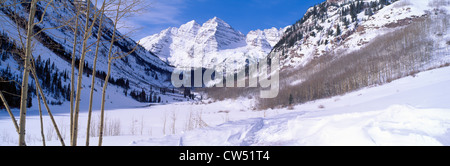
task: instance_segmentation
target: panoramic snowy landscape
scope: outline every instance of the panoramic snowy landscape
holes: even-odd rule
[[[371,146],[375,145],[388,146],[392,145],[427,146],[450,146],[450,105],[448,92],[450,92],[450,67],[427,71],[410,77],[397,80],[385,85],[371,87],[344,95],[315,101],[296,106],[292,109],[273,109],[261,111],[251,111],[254,103],[250,100],[242,98],[211,103],[201,102],[184,102],[146,107],[137,103],[131,104],[135,108],[112,108],[107,111],[107,129],[111,135],[105,137],[104,145],[111,146],[208,146],[242,146],[257,145],[261,146],[312,145],[328,145]],[[1,112],[0,128],[2,137],[1,145],[16,145],[17,141],[14,127],[6,112]],[[30,115],[27,128],[29,132],[27,139],[28,145],[41,146],[42,142],[40,132],[38,115]],[[44,128],[46,135],[47,145],[60,146],[48,117],[45,120]],[[58,113],[55,117],[66,139],[68,135],[68,125],[63,125],[69,121],[69,114]],[[87,115],[84,111],[80,116],[80,121],[86,122]],[[98,123],[99,111],[93,113],[94,121]],[[111,100],[120,107],[122,98]],[[80,139],[79,145],[84,145],[85,139]],[[92,142],[96,142],[96,137],[92,137]],[[80,124],[82,130],[86,124]],[[59,110],[57,106],[52,110]]]
[[[450,146],[450,2],[446,0],[320,0],[310,6],[303,6],[304,11],[291,22],[281,25],[242,28],[240,24],[227,17],[223,19],[216,15],[198,20],[190,18],[153,31],[143,28],[144,36],[132,37],[133,32],[117,27],[137,12],[146,13],[146,1],[132,0],[90,1],[82,0],[64,1],[42,0],[23,1],[6,0],[0,3],[0,146],[208,146],[443,146]],[[171,0],[160,4],[161,8],[177,4]],[[264,92],[269,88],[276,97],[265,97]],[[157,2],[152,10],[161,12]],[[182,75],[175,75],[176,71],[183,71]]]

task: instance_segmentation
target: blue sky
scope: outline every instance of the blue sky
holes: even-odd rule
[[[169,27],[178,27],[183,24],[195,19],[198,23],[202,24],[208,20],[216,16],[229,24],[235,29],[246,35],[250,30],[263,29],[267,29],[273,27],[279,28],[291,25],[301,18],[308,8],[326,0],[151,0],[149,10],[132,18],[126,20],[125,23],[138,29],[130,35],[133,39],[138,40],[144,37],[157,33]]]

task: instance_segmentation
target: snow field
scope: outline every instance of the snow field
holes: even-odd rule
[[[285,109],[267,110],[267,112],[279,111],[283,113],[270,116],[266,118],[261,117],[232,121],[213,127],[203,128],[177,135],[173,135],[161,138],[151,138],[146,140],[134,141],[132,145],[142,146],[147,145],[201,145],[232,145],[236,146],[259,145],[327,145],[338,146],[345,145],[356,146],[363,145],[376,146],[407,145],[420,146],[424,145],[439,146],[450,144],[450,106],[448,94],[450,90],[448,86],[450,79],[448,75],[450,68],[446,67],[421,73],[414,77],[407,77],[382,86],[367,88],[356,92],[295,106],[293,113]]]
[[[180,134],[199,128],[210,126],[214,126],[231,120],[255,117],[262,117],[272,115],[263,111],[261,112],[249,111],[251,106],[250,101],[236,101],[230,100],[208,104],[195,104],[191,102],[186,102],[173,103],[173,101],[166,105],[156,105],[150,106],[136,102],[124,97],[110,97],[107,101],[107,109],[105,113],[105,134],[103,145],[110,146],[119,146],[128,145],[137,139],[153,137],[163,137],[167,135]],[[42,139],[40,133],[40,124],[39,115],[37,109],[37,102],[34,101],[33,106],[28,112],[27,117],[27,145],[36,146],[42,146]],[[0,146],[13,146],[17,145],[18,137],[10,118],[6,112],[2,111],[0,114]],[[69,135],[70,129],[69,103],[59,106],[51,106],[51,109],[63,138],[67,146],[70,140]],[[57,138],[56,133],[48,116],[44,108],[44,131],[47,145],[56,146],[61,146],[60,142]],[[79,137],[78,145],[85,145],[86,130],[88,114],[87,111],[87,101],[82,100],[82,104],[79,120]],[[97,145],[98,138],[98,129],[100,118],[100,114],[99,105],[94,104],[94,110],[92,115],[91,128],[91,141],[90,145]],[[19,109],[12,110],[18,120]],[[115,96],[114,90],[108,90],[109,96]],[[162,96],[163,100],[169,100],[173,97]],[[101,94],[94,93],[94,96],[100,98]],[[89,96],[87,93],[83,96]],[[114,85],[109,88],[113,89]],[[95,99],[93,103],[97,103]]]
[[[428,145],[435,146],[450,145],[450,93],[450,67],[445,67],[416,74],[415,77],[406,77],[381,86],[373,86],[343,95],[294,106],[292,110],[281,108],[259,111],[251,111],[256,104],[253,99],[241,98],[222,101],[184,102],[170,103],[166,105],[154,105],[150,107],[119,95],[123,91],[117,90],[115,86],[110,86],[108,90],[106,118],[106,128],[108,134],[104,137],[104,146],[141,146],[156,145],[160,146],[171,145],[177,146],[200,145],[250,146],[255,145],[281,145],[285,146],[296,145],[349,145],[353,146],[364,145],[411,145],[415,146]],[[27,133],[26,140],[28,145],[35,146],[41,146],[40,126],[38,113],[36,107],[38,103],[33,103],[33,108],[27,113]],[[0,114],[0,145],[17,145],[18,137],[10,118],[3,110]],[[66,145],[69,141],[69,126],[68,103],[61,106],[51,106]],[[80,116],[79,145],[85,145],[87,115],[87,101],[88,91],[84,91]],[[60,146],[48,116],[44,112],[44,132],[46,136],[47,145]],[[94,105],[93,126],[98,125],[99,109],[98,105]],[[97,138],[95,134],[91,134],[91,145],[97,145]],[[100,92],[95,92],[96,100],[100,98]],[[13,111],[18,119],[18,109]],[[163,100],[172,98],[165,95]]]

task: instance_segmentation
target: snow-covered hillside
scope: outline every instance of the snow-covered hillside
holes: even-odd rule
[[[140,44],[148,50],[155,53],[163,60],[168,62],[176,67],[212,67],[221,63],[229,64],[240,63],[236,66],[242,67],[246,60],[255,61],[259,58],[264,58],[283,35],[285,29],[277,29],[275,28],[263,30],[257,30],[249,32],[247,36],[236,30],[230,25],[219,18],[215,17],[201,25],[195,21],[191,21],[177,28],[173,27],[166,29],[159,33],[144,38],[140,40]]]
[[[413,77],[406,77],[381,86],[371,87],[343,95],[294,106],[293,109],[282,108],[259,111],[251,111],[255,104],[252,99],[244,98],[209,103],[201,102],[188,102],[148,107],[124,108],[111,109],[107,111],[107,123],[112,134],[104,138],[104,145],[122,146],[177,145],[434,145],[450,145],[450,98],[448,94],[450,90],[450,66],[420,73]],[[16,145],[17,134],[6,112],[0,112],[0,145]],[[39,126],[39,118],[37,114],[33,114],[27,122],[27,145],[42,145]],[[60,145],[47,117],[45,115],[44,128],[47,138],[47,145]],[[58,113],[56,118],[67,138],[68,127],[63,125],[70,120],[66,113]],[[87,113],[81,113],[80,122],[86,121]],[[100,112],[95,111],[93,115],[95,125]],[[85,123],[80,123],[80,133],[84,133]],[[92,144],[96,144],[97,139],[95,135],[91,140]],[[81,146],[85,139],[79,138]]]
[[[321,56],[333,54],[342,55],[362,48],[379,36],[395,31],[404,26],[437,13],[448,13],[450,9],[448,1],[436,0],[328,0],[309,9],[302,19],[287,30],[280,43],[276,45],[271,53],[272,56],[277,55],[282,56],[282,65],[294,67],[306,65],[314,59]],[[448,39],[448,36],[444,37]]]
[[[47,12],[45,13],[44,17],[36,17],[36,22],[43,18],[42,23],[36,25],[34,29],[48,29],[43,31],[33,39],[34,46],[32,54],[35,59],[40,60],[35,63],[41,63],[44,68],[44,63],[48,61],[51,70],[46,70],[46,74],[50,75],[48,79],[38,74],[39,78],[43,83],[45,79],[50,80],[60,80],[58,87],[53,89],[44,87],[44,92],[47,93],[51,102],[61,103],[67,101],[54,91],[62,91],[63,95],[69,89],[70,79],[66,79],[68,74],[70,78],[73,43],[75,37],[74,32],[68,25],[55,29],[51,27],[63,26],[65,21],[71,20],[71,25],[75,23],[76,8],[73,1],[54,1],[49,5],[44,1],[37,2],[38,13],[43,14],[41,10],[48,6]],[[140,90],[151,91],[151,87],[165,88],[171,87],[170,78],[173,67],[162,61],[155,55],[137,44],[137,43],[127,36],[117,31],[117,38],[121,38],[112,46],[112,51],[122,54],[130,51],[137,47],[135,51],[128,56],[121,59],[114,60],[111,70],[110,84],[120,86],[127,81],[129,86],[117,91],[124,91],[126,88],[129,94],[131,90]],[[10,46],[1,48],[2,58],[1,57],[0,75],[6,80],[14,80],[21,83],[21,66],[24,66],[18,55],[11,52],[18,52],[13,48],[21,48],[20,42],[26,39],[19,39],[19,33],[23,36],[26,32],[20,22],[26,22],[28,15],[27,3],[12,5],[13,1],[5,1],[0,11],[0,18],[2,22],[0,29],[2,33],[2,44],[9,40]],[[98,22],[94,25],[92,31],[93,35],[87,40],[87,44],[92,46],[86,54],[84,72],[78,74],[78,66],[81,55],[82,39],[84,34],[81,33],[86,21],[86,13],[81,13],[78,19],[78,31],[77,35],[78,39],[77,51],[75,55],[76,61],[75,75],[83,74],[83,90],[89,90],[94,58],[95,43],[97,40]],[[113,21],[106,17],[103,26],[96,71],[97,73],[97,79],[95,83],[95,93],[99,91],[108,69],[108,52],[110,40],[114,30]],[[8,68],[12,69],[9,73],[5,72]],[[50,87],[56,86],[54,81]],[[93,11],[97,11],[94,7],[92,3]],[[121,83],[117,83],[118,79]]]

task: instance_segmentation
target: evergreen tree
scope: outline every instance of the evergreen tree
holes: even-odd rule
[[[365,15],[370,16],[374,15],[373,14],[372,8],[367,8],[365,11]]]
[[[155,104],[158,100],[157,95],[156,97],[156,93],[153,97],[153,101]]]
[[[27,101],[27,108],[33,107],[32,106],[32,95],[29,95]]]
[[[47,71],[44,70],[45,75],[44,82],[44,87],[46,87],[50,89],[52,88],[49,88],[51,83],[51,78],[50,73],[51,72]]]
[[[59,80],[57,72],[53,73],[52,85],[51,86],[55,93],[57,90],[57,84]]]
[[[289,105],[292,105],[293,103],[293,98],[292,94],[290,94],[289,99]]]
[[[145,92],[143,88],[140,95],[140,100],[138,101],[143,102],[144,102],[148,101],[146,97],[147,97]]]
[[[348,17],[344,17],[342,21],[343,21],[346,28],[348,28],[348,27],[350,23],[347,18]]]
[[[338,23],[336,31],[336,36],[337,36],[341,35],[342,31],[341,33],[340,25]]]
[[[327,33],[328,33],[328,36],[332,36],[334,33],[334,31],[330,28]]]

